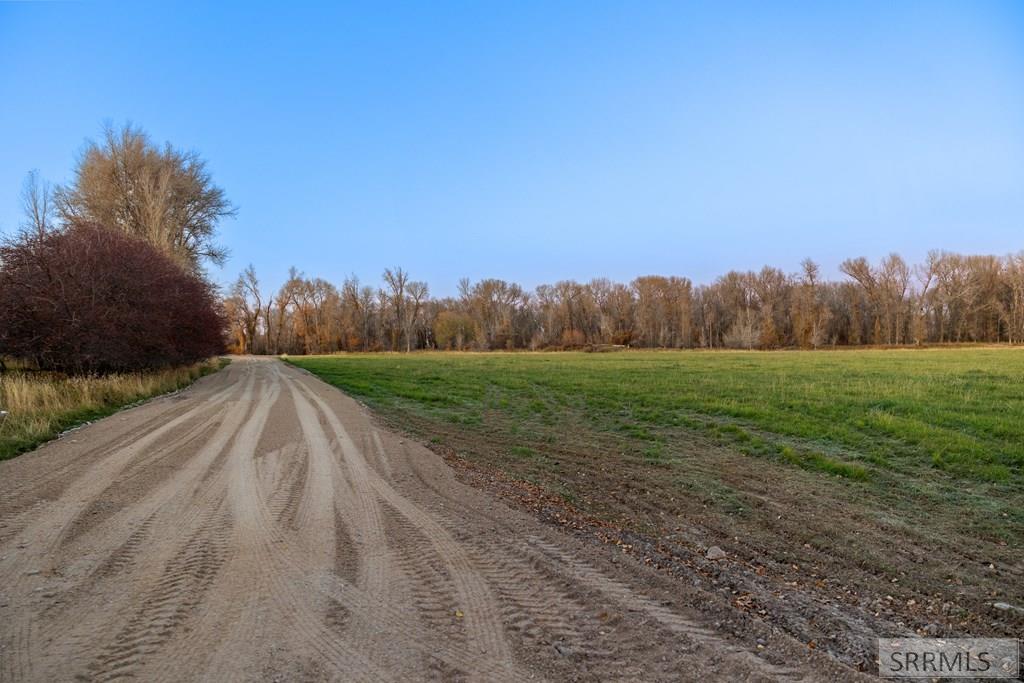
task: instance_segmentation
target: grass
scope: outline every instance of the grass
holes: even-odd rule
[[[222,368],[228,361],[222,358],[184,367],[144,373],[70,377],[50,373],[34,372],[15,368],[0,377],[0,409],[9,413],[0,425],[0,461],[32,449],[75,426],[110,414],[123,407],[154,396],[183,388],[202,376]]]
[[[480,420],[485,411],[498,410],[519,418],[555,418],[566,408],[580,408],[595,429],[616,429],[641,441],[656,440],[657,429],[680,427],[713,432],[723,440],[745,445],[751,453],[772,455],[807,468],[857,479],[868,479],[872,469],[938,469],[968,480],[1024,484],[1024,350],[970,349],[818,352],[716,353],[641,352],[613,354],[464,354],[368,355],[289,359],[344,389],[382,407],[411,409],[445,421],[469,425]]]
[[[751,472],[795,467],[820,477],[842,480],[905,506],[922,495],[936,502],[952,499],[991,512],[996,509],[1014,523],[1024,522],[1021,511],[1008,504],[1024,493],[1024,350],[1009,348],[793,352],[690,352],[421,354],[374,354],[288,358],[389,416],[411,419],[428,438],[450,430],[492,439],[497,435],[516,443],[507,449],[507,462],[491,457],[492,462],[532,480],[542,480],[543,457],[527,457],[525,448],[542,455],[584,442],[619,452],[615,456],[669,470],[692,458],[694,439],[750,457]],[[565,483],[549,476],[553,489]]]
[[[1024,606],[1024,584],[1018,577],[1024,547],[1024,349],[991,347],[803,352],[638,352],[606,353],[372,354],[288,359],[363,401],[393,426],[484,467],[539,486],[587,515],[699,558],[709,545],[719,545],[783,593],[795,585],[815,593],[819,604],[853,604],[871,614],[920,629],[939,619],[957,633],[992,636],[1019,634],[1019,624],[992,612],[993,600]]]

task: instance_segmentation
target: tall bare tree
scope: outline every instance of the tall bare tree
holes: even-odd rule
[[[24,182],[20,198],[23,212],[25,217],[22,225],[22,229],[39,237],[49,231],[52,226],[54,214],[53,193],[51,186],[40,178],[38,171],[34,170],[29,172]]]
[[[402,334],[407,331],[407,312],[406,289],[409,283],[409,274],[400,267],[385,269],[383,276],[387,289],[382,291],[382,303],[391,309],[392,316],[391,339],[391,350],[399,350]]]
[[[57,188],[55,195],[57,211],[66,222],[86,221],[121,230],[149,241],[187,267],[198,270],[204,260],[222,264],[227,252],[215,242],[217,224],[223,219],[235,215],[235,211],[222,190],[214,184],[204,161],[197,153],[178,150],[167,144],[161,149],[154,145],[143,131],[129,124],[118,129],[106,125],[100,142],[90,142],[78,160],[71,185]]]
[[[421,326],[421,317],[429,295],[429,289],[426,283],[417,281],[408,282],[407,288],[408,294],[406,324],[406,351],[412,351],[413,338],[420,327],[429,332],[429,326]]]
[[[258,279],[254,268],[251,263],[238,278],[231,288],[228,300],[228,308],[231,317],[237,320],[240,328],[235,335],[241,348],[237,350],[243,353],[256,353],[267,350],[264,345],[262,349],[257,346],[261,343],[260,326],[260,321],[263,316],[262,295],[260,291]],[[266,336],[261,339],[265,345]]]

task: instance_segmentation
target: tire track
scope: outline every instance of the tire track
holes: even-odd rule
[[[33,475],[13,477],[11,485],[0,500],[0,547],[26,532],[26,528],[52,505],[70,497],[78,497],[78,481],[90,475],[93,469],[103,466],[112,456],[141,440],[153,431],[155,425],[161,425],[198,412],[196,408],[161,396],[136,408],[131,408],[107,418],[104,423],[114,420],[130,420],[132,415],[153,406],[166,403],[170,408],[146,420],[143,426],[131,429],[126,433],[106,439],[98,424],[91,424],[81,428],[80,438],[99,439],[100,443],[87,448],[84,453],[55,462],[33,464],[37,472]],[[63,450],[72,448],[76,438],[66,436],[44,445],[38,452],[21,456],[19,460],[35,457],[49,462]],[[209,398],[195,399],[216,401],[218,397],[216,391]],[[195,391],[194,384],[184,391]],[[221,389],[219,393],[226,393],[229,389]]]
[[[136,459],[145,457],[145,449],[193,417],[207,413],[226,399],[232,390],[230,386],[209,399],[208,403],[195,406],[168,422],[104,457],[93,469],[83,474],[61,498],[48,505],[48,513],[45,524],[36,523],[29,526],[12,540],[32,541],[31,546],[37,556],[52,553],[54,544],[67,532],[69,526],[85,507],[101,494],[111,481]],[[0,584],[5,584],[11,579],[12,567],[0,564]],[[52,516],[59,514],[59,521],[55,524]]]
[[[14,478],[10,482],[0,503],[0,519],[9,518],[18,512],[18,505],[26,503],[22,498],[28,497],[31,506],[37,504],[40,490],[48,491],[49,487],[62,479],[66,479],[56,492],[50,492],[51,498],[59,498],[73,482],[73,477],[80,476],[93,465],[90,461],[94,458],[103,456],[124,448],[151,432],[156,426],[164,423],[193,408],[186,403],[173,401],[167,396],[160,396],[135,407],[125,409],[104,420],[105,426],[112,420],[123,420],[131,425],[123,432],[115,432],[109,436],[93,424],[87,425],[74,433],[99,442],[91,444],[73,457],[36,468],[36,472]],[[27,456],[40,458],[45,449],[47,456],[54,448],[68,446],[73,437],[65,436],[44,445],[40,450]],[[190,398],[200,398],[209,386],[203,383],[207,378],[202,378],[180,392]],[[147,414],[140,422],[138,417],[143,413]],[[0,534],[0,543],[6,535]],[[32,495],[25,496],[26,491]]]
[[[651,596],[658,589],[631,579],[627,564],[613,571],[596,552],[574,542],[560,543],[557,534],[459,482],[433,453],[377,427],[355,402],[300,371],[274,360],[240,359],[167,408],[125,413],[133,419],[104,437],[102,421],[92,426],[88,444],[59,443],[50,456],[60,474],[48,479],[39,468],[0,463],[0,479],[9,471],[25,472],[19,502],[0,515],[0,530],[9,536],[0,553],[0,641],[0,681],[105,680],[129,678],[151,681],[216,680],[561,680],[798,679],[816,671],[777,666],[744,649],[738,640]],[[84,467],[72,466],[69,459],[84,452],[93,453]]]
[[[596,659],[609,654],[592,647],[592,633],[587,633],[574,623],[574,616],[585,614],[587,610],[581,601],[575,599],[557,587],[556,582],[562,577],[536,558],[527,556],[507,557],[505,548],[493,543],[488,543],[480,547],[478,561],[489,584],[493,586],[501,599],[503,613],[512,630],[528,641],[538,644],[564,644],[566,649],[581,657]]]
[[[352,478],[353,487],[374,493],[412,523],[430,540],[434,550],[447,566],[460,601],[465,607],[463,611],[468,635],[473,648],[488,655],[489,659],[501,662],[514,670],[514,665],[510,647],[498,618],[500,611],[492,593],[461,547],[444,528],[409,500],[403,497],[369,467],[337,416],[323,400],[303,384],[298,382],[301,391],[317,406],[334,433]]]
[[[178,681],[183,678],[232,679],[239,677],[239,662],[231,659],[241,652],[254,659],[260,652],[259,640],[268,636],[263,625],[269,621],[270,607],[265,598],[271,593],[265,570],[254,554],[242,525],[236,523],[232,527],[230,540],[231,554],[204,608],[197,614],[188,633],[168,644],[165,654],[157,664],[146,671],[146,678],[152,680]],[[232,438],[217,458],[223,465],[215,476],[218,505],[224,505],[233,519],[240,509],[231,498],[232,487],[236,486],[238,473],[244,470],[256,479],[256,493],[264,503],[267,497],[260,488],[254,448],[266,423],[267,414],[280,392],[272,378],[262,377],[255,395],[247,391],[248,400],[244,401],[245,419],[232,430]],[[249,467],[238,461],[247,457]]]
[[[358,649],[336,639],[324,618],[326,604],[324,591],[308,591],[310,575],[325,574],[330,567],[310,567],[305,554],[311,545],[300,540],[294,542],[283,535],[259,489],[259,482],[252,454],[255,445],[259,440],[266,414],[284,384],[277,366],[271,369],[271,396],[262,400],[256,411],[257,417],[240,430],[231,459],[234,470],[229,491],[229,499],[237,516],[242,540],[256,555],[262,574],[280,614],[294,631],[321,657],[321,661],[339,675],[347,672],[353,677],[365,680],[388,680],[387,673],[372,662]],[[317,499],[322,497],[324,487],[331,487],[330,477],[312,475],[308,478],[317,486]],[[314,456],[319,452],[311,446],[311,467],[323,459]],[[333,506],[333,491],[328,490],[328,501]],[[323,548],[325,539],[320,538],[319,548]],[[319,463],[314,473],[322,474]],[[333,507],[329,518],[333,521]]]
[[[109,520],[120,511],[142,501],[155,489],[159,487],[181,467],[181,462],[202,453],[203,439],[208,439],[218,426],[218,421],[226,410],[221,406],[209,414],[201,416],[198,422],[178,434],[168,435],[174,442],[164,445],[156,445],[154,456],[130,463],[90,502],[72,519],[56,542],[55,554],[59,557],[65,547],[73,544]],[[111,503],[112,498],[117,500],[117,505]]]
[[[337,576],[344,581],[354,585],[358,580],[359,557],[357,548],[345,521],[336,509],[335,530],[335,557],[334,570]]]
[[[46,504],[45,513],[25,526],[8,543],[16,546],[17,552],[0,556],[0,583],[10,595],[26,608],[18,611],[17,615],[6,620],[10,628],[22,632],[24,640],[19,644],[16,656],[25,658],[19,678],[32,678],[34,663],[48,661],[39,653],[41,630],[38,620],[45,608],[36,606],[44,596],[37,593],[45,587],[39,586],[30,590],[31,585],[46,581],[53,573],[53,568],[58,556],[57,545],[79,513],[102,492],[113,478],[135,459],[143,456],[143,449],[156,442],[173,429],[206,410],[210,409],[210,405],[199,404],[113,453],[102,457],[96,467],[76,479],[74,486],[67,489],[59,500]],[[233,387],[229,385],[209,398],[214,408],[231,393]],[[19,625],[20,619],[28,622]]]
[[[308,450],[303,446],[297,445],[285,450],[293,456],[283,466],[283,471],[277,483],[275,494],[271,498],[269,507],[277,522],[286,529],[297,529],[299,508],[309,481],[310,471]]]
[[[508,544],[491,542],[476,544],[482,549],[480,562],[490,583],[503,598],[505,613],[514,630],[531,636],[544,632],[546,624],[554,627],[548,632],[556,638],[561,636],[574,657],[587,660],[588,669],[599,667],[601,657],[613,664],[614,652],[606,647],[595,651],[590,644],[581,644],[580,637],[593,644],[593,633],[581,636],[579,630],[563,617],[581,602],[564,594],[550,593],[561,580],[568,577],[579,586],[606,597],[612,597],[623,609],[641,612],[661,628],[674,635],[691,638],[697,647],[707,648],[729,659],[731,664],[750,670],[752,675],[765,676],[774,680],[801,680],[805,673],[796,669],[777,666],[719,636],[715,631],[677,613],[658,602],[640,594],[588,565],[581,565],[570,555],[537,537],[530,537],[529,544],[517,548],[511,563],[519,568],[511,568],[499,558],[508,555]],[[422,488],[431,492],[431,498],[445,500],[440,506],[432,506],[431,514],[451,528],[458,528],[463,515],[481,514],[464,500],[445,494],[444,488],[422,474],[414,462],[409,468]],[[629,646],[642,651],[648,638],[640,637]],[[526,595],[535,591],[546,595],[542,600],[532,599]],[[508,574],[494,570],[493,564],[503,565]],[[601,678],[615,675],[612,669],[603,671]],[[521,604],[525,609],[513,609],[507,602]],[[501,518],[491,517],[494,522],[502,526]],[[552,610],[563,599],[569,601]],[[522,561],[530,565],[528,569],[521,566]]]
[[[366,452],[374,453],[374,461],[381,471],[381,475],[388,481],[393,480],[393,471],[390,459],[388,458],[384,448],[379,434],[376,429],[372,429],[369,434],[370,446],[365,447]]]
[[[113,548],[89,569],[65,577],[60,588],[53,593],[53,603],[40,612],[45,619],[38,623],[39,636],[45,637],[49,649],[62,649],[70,654],[94,649],[109,629],[112,614],[127,621],[138,604],[139,596],[146,594],[151,581],[157,581],[163,568],[184,541],[190,534],[199,533],[205,514],[224,499],[223,483],[210,476],[210,470],[218,470],[226,446],[249,411],[255,378],[248,372],[246,382],[232,386],[238,398],[213,437],[188,464],[142,502],[123,510],[93,531],[90,538],[105,530],[106,535],[94,545]],[[118,569],[131,569],[130,582],[131,590],[124,590],[124,581]],[[79,613],[69,629],[66,614]],[[158,539],[163,542],[146,545],[145,539]],[[132,519],[143,519],[140,524],[132,524]]]
[[[275,366],[268,374],[269,391],[260,401],[251,420],[239,431],[230,456],[231,472],[228,499],[238,522],[239,541],[254,553],[262,577],[271,589],[272,597],[291,624],[319,646],[323,654],[337,657],[337,650],[325,635],[320,621],[310,608],[306,598],[287,577],[293,565],[282,557],[279,551],[285,540],[264,497],[261,493],[254,458],[255,446],[259,441],[271,405],[276,401],[281,390],[280,373]],[[294,552],[295,557],[302,557],[302,552]]]
[[[465,649],[454,643],[435,640],[431,632],[410,623],[409,615],[405,610],[397,609],[358,582],[357,587],[343,582],[336,576],[323,576],[314,588],[350,606],[353,622],[359,622],[363,630],[371,633],[385,631],[405,637],[408,646],[418,650],[422,642],[454,668],[471,670],[488,680],[508,680],[517,678],[511,658],[495,657],[495,652],[475,642]],[[343,475],[351,485],[352,496],[362,499],[355,508],[345,502],[350,498],[343,495],[338,498],[340,514],[357,514],[357,518],[367,519],[375,535],[384,531],[376,532],[380,513],[374,490],[366,484],[369,476],[365,463],[343,429],[340,435],[335,430],[337,446],[342,449],[342,461],[333,460],[336,467],[346,466]],[[320,452],[330,446],[322,432],[320,420],[311,418],[318,413],[305,397],[310,393],[300,381],[288,379],[297,400],[297,410],[312,451]],[[360,579],[365,578],[367,565],[379,570],[386,565],[387,547],[384,541],[368,548],[364,542],[367,529],[350,526],[361,553],[369,551],[370,558],[360,557]],[[338,418],[328,409],[318,411],[334,431]],[[389,652],[377,653],[380,657],[393,654],[393,644],[388,644]],[[473,619],[463,610],[467,617],[467,631],[471,631]],[[463,596],[460,601],[464,606],[475,604]],[[492,612],[482,615],[493,620],[498,613]],[[409,511],[398,511],[409,518]],[[380,579],[386,583],[388,576],[382,575]],[[456,576],[456,587],[461,583]]]
[[[760,676],[767,680],[805,680],[804,672],[794,669],[775,665],[759,657],[751,651],[742,648],[725,640],[712,630],[669,609],[656,601],[637,593],[621,582],[605,575],[589,565],[574,558],[555,545],[539,537],[531,536],[526,539],[526,548],[538,550],[561,567],[579,583],[602,594],[626,609],[639,610],[674,635],[686,638],[715,656],[729,661],[731,665],[747,669],[751,675]]]
[[[333,456],[334,450],[323,429],[322,418],[296,387],[296,383],[282,376],[282,380],[293,399],[295,412],[315,471],[311,469],[310,478],[332,482],[341,495],[331,494],[330,511],[334,523],[341,523],[344,535],[352,539],[354,550],[355,584],[373,600],[381,604],[389,604],[393,594],[389,590],[388,571],[391,560],[386,542],[383,519],[376,499],[363,488],[353,486]],[[367,653],[368,659],[374,662],[388,662],[392,669],[400,662],[389,662],[393,658],[394,646],[373,629],[355,628],[358,616],[346,612],[347,637],[359,651]],[[333,628],[337,628],[339,611],[336,605],[345,605],[344,601],[327,595],[327,620]],[[337,566],[337,548],[331,560]],[[334,541],[338,540],[338,532],[334,531]]]
[[[132,676],[137,667],[143,664],[146,657],[154,654],[182,628],[200,604],[226,560],[229,550],[231,518],[222,505],[204,521],[201,532],[192,537],[177,556],[170,562],[157,584],[148,594],[136,614],[89,668],[90,678],[103,681]]]
[[[389,540],[395,548],[395,564],[400,576],[396,579],[406,591],[423,625],[451,642],[467,646],[466,629],[457,609],[458,599],[446,567],[435,555],[430,540],[405,518],[389,507],[385,513],[386,526]],[[424,652],[424,663],[432,678],[449,680],[468,677],[468,672]]]

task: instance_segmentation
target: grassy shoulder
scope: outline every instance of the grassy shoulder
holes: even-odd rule
[[[213,359],[188,366],[151,372],[92,376],[70,377],[39,372],[13,371],[0,375],[0,409],[8,413],[0,424],[0,460],[10,458],[34,448],[75,426],[107,416],[128,405],[185,387],[201,377],[221,369],[230,361],[226,359]]]
[[[768,352],[489,353],[362,354],[288,359],[368,404],[392,425],[476,462],[552,491],[584,514],[667,541],[702,546],[717,543],[761,565],[773,557],[777,571],[798,581],[846,584],[840,599],[880,592],[930,620],[948,602],[959,606],[963,631],[984,624],[993,599],[1024,605],[1024,585],[1012,579],[1024,537],[1024,350],[1008,348]]]

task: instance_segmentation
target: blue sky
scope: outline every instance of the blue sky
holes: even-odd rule
[[[649,3],[599,2],[355,4],[0,4],[0,229],[11,230],[19,221],[18,193],[25,173],[35,167],[49,181],[66,181],[85,139],[97,135],[104,120],[135,122],[160,141],[200,151],[240,212],[221,229],[232,259],[212,275],[224,283],[251,261],[267,285],[278,286],[290,265],[339,283],[350,272],[375,285],[384,266],[401,265],[441,295],[454,293],[458,278],[502,277],[530,286],[559,279],[604,276],[624,281],[649,273],[685,275],[703,283],[732,268],[753,270],[767,263],[792,271],[810,255],[831,275],[848,255],[877,259],[892,250],[917,261],[931,248],[1003,254],[1024,249],[1024,2],[874,2],[870,3]]]

